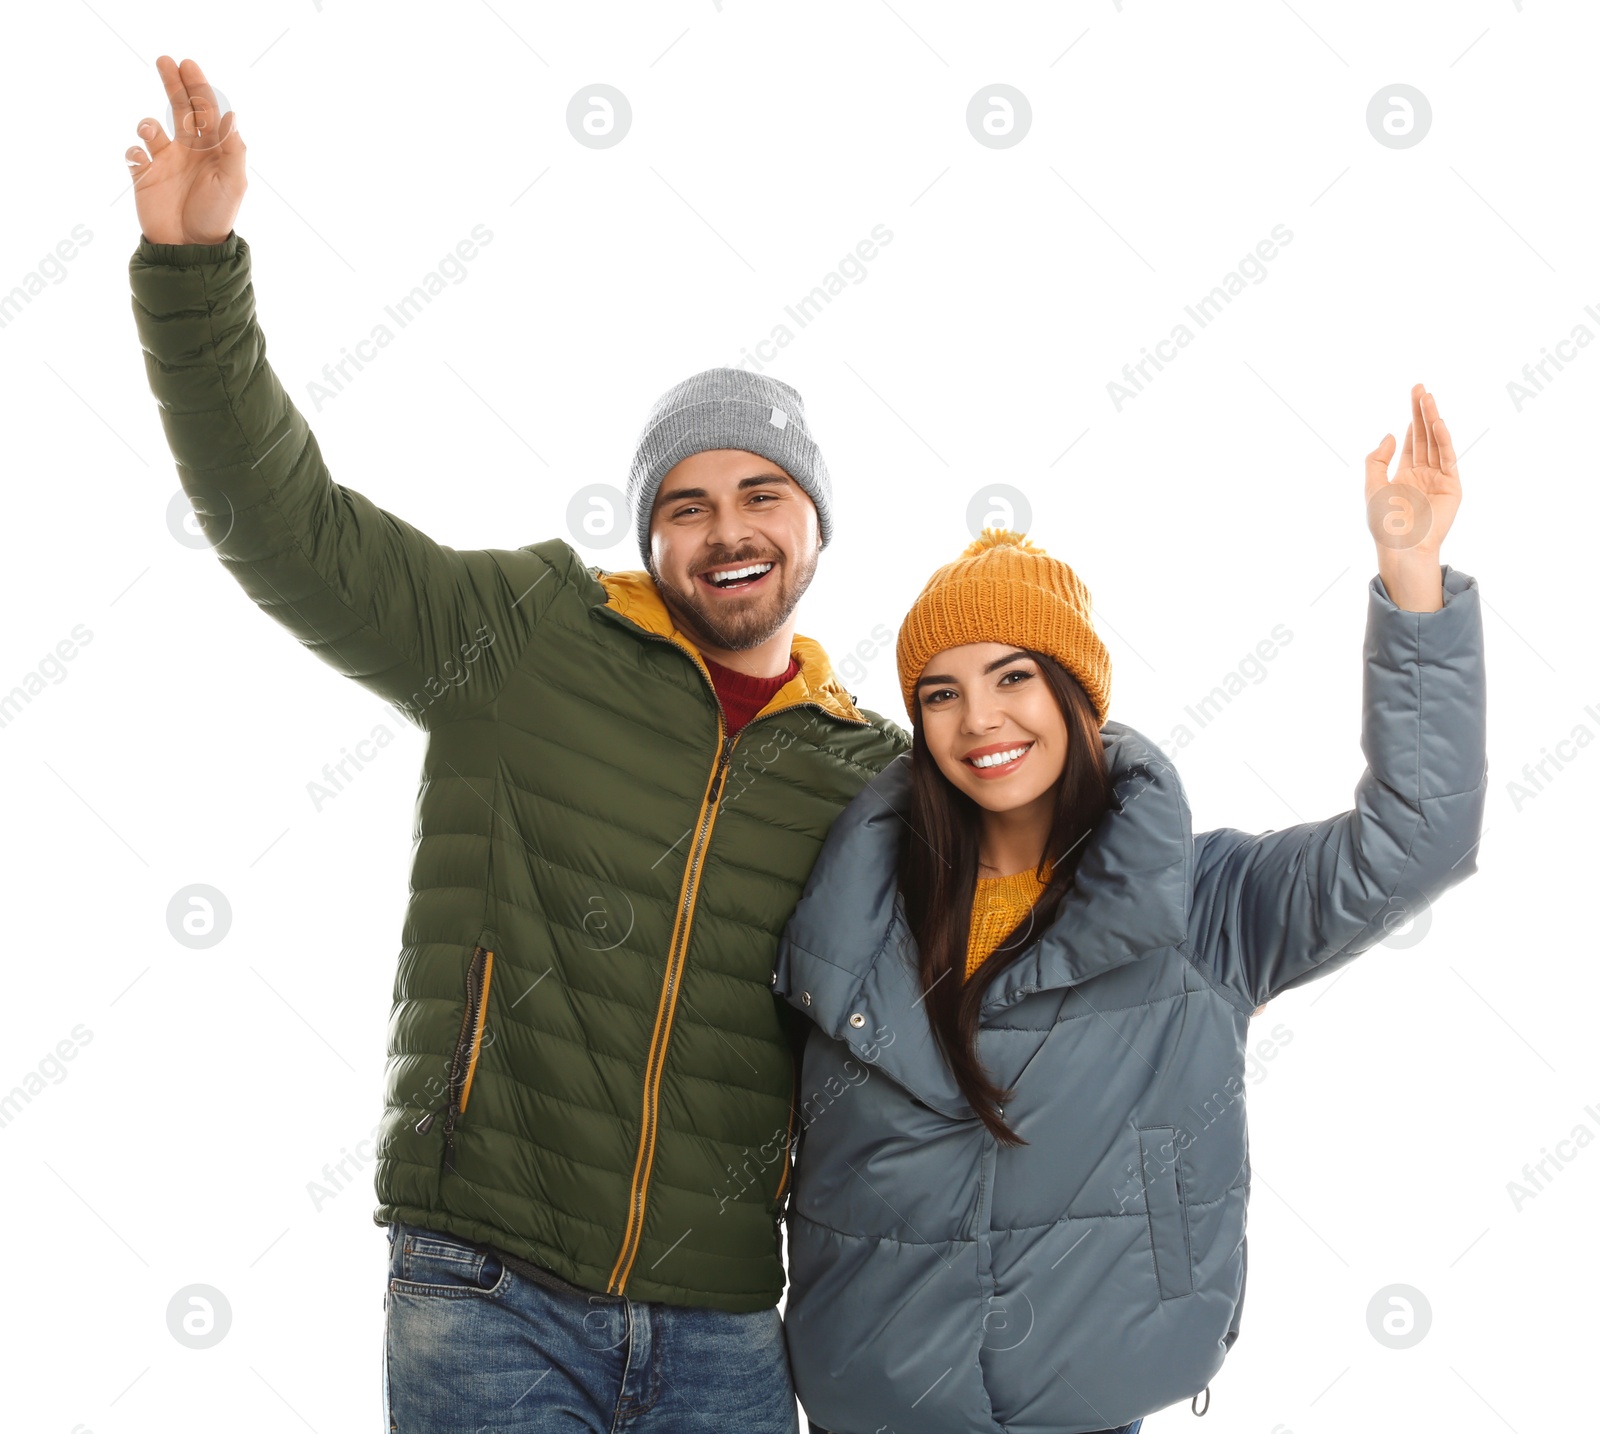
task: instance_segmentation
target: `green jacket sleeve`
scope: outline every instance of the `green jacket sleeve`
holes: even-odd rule
[[[1325,820],[1255,835],[1227,827],[1195,834],[1190,944],[1199,959],[1239,1005],[1253,1007],[1282,992],[1330,974],[1410,920],[1424,919],[1432,901],[1477,870],[1476,856],[1487,796],[1485,659],[1478,584],[1469,574],[1443,566],[1444,606],[1430,613],[1400,610],[1376,575],[1369,581],[1361,744],[1366,761],[1350,810]]]
[[[418,727],[431,728],[488,704],[512,670],[565,577],[561,555],[576,556],[560,542],[513,550],[457,550],[439,543],[355,490],[333,481],[313,434],[267,362],[265,339],[255,314],[249,247],[235,232],[218,245],[170,245],[141,240],[129,264],[133,309],[147,374],[183,487],[217,555],[252,600],[332,668],[400,708]]]

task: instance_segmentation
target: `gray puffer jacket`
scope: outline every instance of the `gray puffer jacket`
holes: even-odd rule
[[[1002,1149],[967,1105],[932,1039],[895,875],[911,756],[899,756],[839,814],[779,946],[774,988],[811,1019],[799,1091],[802,1125],[788,1227],[787,1339],[799,1396],[810,1418],[838,1434],[1075,1433],[1112,1428],[1199,1393],[1216,1374],[1241,1330],[1250,1177],[1244,1092],[1247,1026],[1254,1009],[1279,993],[1335,971],[1473,872],[1486,795],[1484,656],[1477,581],[1445,565],[1445,607],[1429,614],[1397,609],[1375,575],[1368,588],[1361,775],[1352,809],[1330,819],[1255,835],[1228,827],[1194,834],[1180,777],[1152,741],[1115,720],[1101,729],[1116,797],[1086,845],[1073,887],[1048,930],[992,982],[982,1009],[978,1054],[1001,1085],[1016,1084],[1007,1119],[1029,1144]]]

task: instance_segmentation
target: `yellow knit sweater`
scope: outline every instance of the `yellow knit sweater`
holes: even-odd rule
[[[1047,865],[1045,881],[1041,881],[1031,868],[1005,877],[977,878],[974,894],[965,977],[969,978],[999,943],[1022,919],[1044,890],[1051,868]]]

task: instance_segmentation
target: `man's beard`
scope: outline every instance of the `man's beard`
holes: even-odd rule
[[[664,601],[678,626],[694,640],[732,651],[750,650],[769,640],[790,617],[814,575],[819,555],[815,551],[791,572],[789,563],[775,556],[738,554],[718,559],[711,566],[772,561],[780,585],[758,599],[735,604],[712,599],[702,594],[697,573],[689,577],[690,591],[685,595],[670,584],[652,566],[652,574]]]

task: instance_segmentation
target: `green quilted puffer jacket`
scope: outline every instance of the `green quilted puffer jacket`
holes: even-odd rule
[[[776,943],[837,812],[910,742],[905,731],[852,703],[817,642],[793,638],[800,671],[732,741],[701,656],[675,627],[648,574],[591,568],[559,538],[514,549],[452,550],[330,477],[313,435],[269,366],[255,315],[248,245],[234,233],[218,246],[140,243],[129,265],[134,313],[146,367],[182,484],[216,553],[252,600],[332,668],[399,708],[427,737],[415,821],[413,865],[394,988],[376,1172],[376,1223],[402,1220],[496,1247],[594,1291],[740,1312],[775,1306],[785,1285],[778,1236],[795,1122],[795,1061],[804,1029],[771,991]]]

